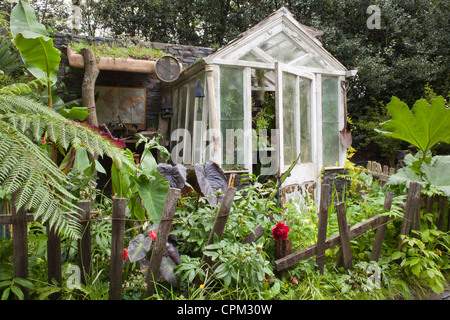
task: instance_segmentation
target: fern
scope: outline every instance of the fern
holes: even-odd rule
[[[77,207],[72,204],[76,199],[67,189],[70,183],[65,174],[60,171],[37,144],[46,132],[49,139],[56,143],[60,149],[66,150],[75,142],[80,142],[85,145],[89,153],[103,156],[118,157],[129,165],[134,166],[109,139],[103,137],[96,131],[87,126],[67,119],[47,107],[29,98],[15,95],[11,92],[0,97],[0,184],[5,188],[7,193],[15,194],[15,204],[18,208],[23,207],[34,214],[35,219],[39,219],[43,222],[48,221],[58,232],[64,229],[68,235],[75,238],[80,236],[80,228],[74,217]]]

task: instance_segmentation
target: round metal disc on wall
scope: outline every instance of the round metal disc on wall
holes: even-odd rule
[[[171,56],[163,56],[156,61],[155,66],[155,73],[159,79],[165,82],[171,82],[176,80],[179,76],[181,72],[181,65],[175,57]]]

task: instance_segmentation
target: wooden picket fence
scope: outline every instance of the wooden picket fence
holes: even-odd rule
[[[370,174],[371,173],[374,178],[379,180],[383,182],[387,181],[390,175],[392,175],[396,173],[396,169],[385,165],[382,166],[381,164],[375,161],[368,161],[368,162],[366,167]]]
[[[275,271],[280,272],[298,263],[299,261],[308,259],[316,256],[316,261],[319,271],[323,274],[325,251],[335,246],[340,245],[340,255],[338,263],[348,269],[352,269],[352,262],[350,246],[350,240],[372,230],[376,230],[376,234],[370,258],[371,261],[378,261],[387,225],[387,224],[396,219],[387,215],[377,215],[365,221],[352,226],[347,223],[345,207],[345,203],[341,202],[337,204],[337,214],[339,233],[326,239],[327,228],[328,210],[330,202],[330,185],[324,184],[321,187],[319,210],[319,221],[317,239],[315,244],[294,253],[286,252],[275,261]],[[426,202],[426,208],[427,212],[432,212],[433,208],[433,202],[437,201],[438,214],[437,223],[437,228],[443,231],[444,225],[445,208],[448,201],[446,197],[421,199],[421,187],[419,183],[411,182],[410,185],[402,224],[399,236],[398,245],[397,249],[400,250],[402,246],[400,235],[408,235],[411,230],[420,230],[420,214],[422,205]],[[389,211],[391,207],[394,195],[390,191],[385,195],[384,209]],[[447,231],[450,230],[450,208],[447,208]]]
[[[316,260],[319,271],[323,273],[325,251],[337,245],[341,246],[339,263],[348,269],[352,268],[350,240],[371,230],[376,230],[376,235],[373,246],[370,259],[374,261],[378,261],[387,224],[395,219],[386,215],[378,215],[354,226],[348,225],[344,202],[337,203],[337,213],[339,233],[326,239],[328,211],[331,199],[330,185],[322,184],[321,188],[319,208],[319,224],[316,244],[296,252],[291,253],[291,245],[289,240],[277,240],[275,247],[275,273],[280,276],[290,267],[303,260],[316,256]],[[122,298],[124,237],[125,231],[125,220],[126,198],[113,198],[109,300],[118,300]],[[143,293],[141,298],[146,299],[155,293],[155,282],[159,279],[161,262],[171,228],[181,190],[170,187],[166,200],[150,259],[150,263],[146,275],[147,288]],[[13,228],[13,239],[14,277],[29,278],[28,261],[27,223],[34,220],[33,214],[28,214],[22,209],[16,210],[12,205],[11,215],[0,215],[0,225],[12,224]],[[419,230],[419,216],[422,203],[426,204],[427,211],[432,210],[434,201],[438,202],[438,217],[437,226],[442,231],[444,222],[444,209],[446,205],[447,199],[443,197],[437,199],[433,198],[421,201],[420,184],[412,182],[410,186],[400,234],[408,235],[411,230]],[[82,237],[78,242],[78,265],[81,271],[81,282],[86,284],[86,278],[91,272],[91,234],[90,225],[96,220],[91,218],[91,205],[89,201],[78,201],[78,215],[82,228]],[[49,284],[54,279],[62,287],[62,275],[61,238],[47,227],[48,277]],[[215,237],[221,238],[223,234],[236,191],[235,187],[230,184],[226,191],[217,214],[208,240],[208,244],[212,244]],[[265,231],[260,224],[241,243],[251,243],[257,240]],[[383,209],[390,210],[394,194],[387,192]],[[211,258],[207,255],[202,255],[205,268],[211,267]],[[27,288],[23,288],[25,298],[29,300],[29,292]],[[60,294],[54,294],[49,298],[56,299],[60,298]],[[447,230],[450,230],[450,216],[447,225]],[[399,237],[398,250],[402,244]],[[450,210],[447,210],[448,217]]]

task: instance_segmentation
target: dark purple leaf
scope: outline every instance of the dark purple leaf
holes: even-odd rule
[[[179,164],[173,166],[169,164],[160,163],[157,167],[158,172],[161,173],[172,188],[183,189],[185,185],[186,179],[186,169],[183,165]]]

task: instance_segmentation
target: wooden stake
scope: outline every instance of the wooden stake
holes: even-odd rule
[[[387,221],[388,223],[389,216],[383,216],[382,219],[382,225],[378,228],[372,250],[370,258],[370,261],[378,261],[381,250],[382,244],[387,226]],[[385,197],[385,199],[383,209],[389,211],[390,211],[394,195],[394,193],[390,192],[388,192]]]
[[[400,235],[409,235],[412,219],[416,212],[420,212],[420,195],[421,187],[418,182],[410,182],[407,201],[406,208],[403,221],[401,228]],[[403,245],[400,237],[398,245],[398,251],[400,251]]]
[[[86,276],[90,276],[91,274],[91,229],[89,221],[90,215],[90,201],[78,201],[77,205],[79,208],[78,213],[80,217],[82,229],[82,236],[80,240],[78,240],[78,265],[81,271],[81,283],[86,284]]]
[[[15,196],[13,195],[11,202],[11,214],[13,229],[13,249],[14,271],[14,277],[19,278],[28,279],[29,275],[28,252],[28,244],[27,215],[23,206],[18,210],[16,210],[15,201]],[[27,300],[29,299],[29,289],[24,287],[20,286],[24,295],[24,299]]]
[[[109,295],[109,300],[120,300],[122,295],[123,259],[124,240],[126,204],[127,198],[113,198],[112,227],[111,250],[110,282]]]
[[[325,252],[325,244],[327,229],[328,212],[328,208],[330,200],[330,193],[331,187],[327,184],[322,184],[321,187],[320,197],[319,220],[317,239],[316,256],[316,262],[318,270],[322,275],[324,270]]]
[[[340,202],[337,206],[337,214],[339,231],[340,237],[341,247],[343,259],[343,264],[345,269],[352,269],[352,263],[350,243],[349,229],[348,227],[346,214],[345,207],[345,202]]]
[[[157,235],[151,256],[148,269],[146,275],[146,279],[147,289],[143,293],[141,298],[145,299],[153,295],[155,291],[156,281],[157,283],[160,273],[161,263],[172,224],[173,219],[179,198],[181,194],[181,189],[170,188],[168,193],[158,229]]]
[[[60,288],[62,285],[62,262],[61,243],[61,239],[60,235],[55,232],[53,228],[50,228],[49,224],[50,223],[46,222],[47,236],[47,253],[48,275],[48,283],[52,284],[54,279],[57,283]],[[48,296],[52,300],[56,300],[61,297],[61,292],[57,292]]]

